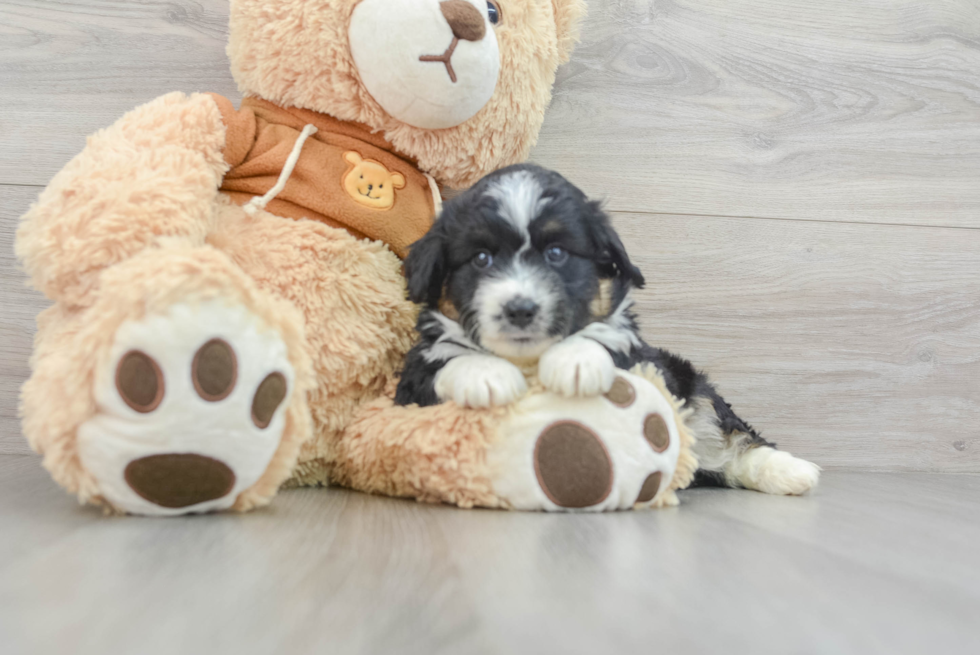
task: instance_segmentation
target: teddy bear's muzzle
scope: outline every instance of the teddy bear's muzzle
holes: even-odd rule
[[[143,499],[165,508],[181,508],[220,498],[230,493],[234,486],[236,478],[234,472],[224,463],[216,459],[198,454],[184,453],[168,453],[149,456],[134,460],[126,466],[124,476],[127,484]]]
[[[398,121],[423,129],[445,129],[460,125],[476,115],[493,97],[500,70],[500,52],[495,29],[489,20],[486,0],[360,0],[352,13],[348,33],[351,56],[364,87],[385,112]]]
[[[444,65],[452,83],[457,83],[458,79],[452,64],[452,57],[458,45],[461,40],[475,42],[482,40],[486,34],[486,25],[482,14],[471,4],[463,0],[443,0],[440,4],[440,10],[453,33],[453,38],[449,46],[441,55],[423,55],[418,58],[420,62],[438,62]]]

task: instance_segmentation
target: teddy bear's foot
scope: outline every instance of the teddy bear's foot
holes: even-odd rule
[[[94,476],[104,499],[117,509],[136,514],[169,515],[203,512],[229,508],[241,492],[255,484],[266,470],[280,442],[286,422],[284,403],[294,383],[294,370],[287,356],[287,348],[280,336],[242,306],[224,304],[220,299],[170,306],[166,312],[122,323],[106,358],[96,371],[94,395],[99,411],[78,428],[78,451],[83,466]]]
[[[676,498],[670,487],[678,463],[681,441],[673,404],[647,379],[619,370],[609,393],[591,398],[568,398],[552,393],[533,394],[518,403],[510,416],[499,428],[496,441],[488,451],[487,458],[494,491],[504,503],[516,509],[558,511],[576,510],[601,511],[676,504]]]

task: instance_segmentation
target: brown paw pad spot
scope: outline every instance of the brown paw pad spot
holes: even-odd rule
[[[141,351],[133,350],[122,357],[117,367],[115,383],[118,392],[126,404],[137,412],[144,413],[152,412],[158,407],[164,396],[164,379],[160,368],[153,358]]]
[[[611,388],[605,395],[608,400],[619,407],[626,408],[633,404],[636,397],[636,393],[632,385],[623,377],[617,376]]]
[[[594,432],[577,422],[563,421],[548,427],[538,438],[534,453],[535,470],[539,484],[550,500],[561,507],[574,508],[588,507],[602,502],[609,494],[612,488],[613,476],[612,464],[604,445]]]
[[[668,448],[670,441],[668,426],[661,415],[655,413],[647,416],[644,422],[644,436],[654,450],[659,453],[664,451]]]
[[[165,508],[182,508],[223,497],[231,491],[235,482],[235,475],[229,467],[220,461],[206,456],[194,454],[169,453],[144,457],[130,462],[125,469],[124,476],[127,483],[139,496],[152,503]]]
[[[192,379],[195,389],[201,398],[207,401],[214,402],[219,401],[227,397],[233,391],[237,378],[237,361],[234,351],[228,343],[221,339],[213,339],[202,345],[195,355],[192,364]]]
[[[275,411],[284,399],[287,391],[287,383],[285,377],[280,373],[276,372],[268,375],[260,384],[253,399],[252,408],[252,419],[256,426],[262,429],[266,428],[270,424]]]
[[[635,502],[638,503],[643,503],[651,501],[655,497],[659,490],[662,478],[662,472],[656,472],[651,474],[645,479]]]

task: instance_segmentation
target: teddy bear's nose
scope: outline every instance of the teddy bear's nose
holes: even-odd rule
[[[471,4],[463,0],[445,0],[439,4],[441,11],[450,26],[455,37],[462,40],[471,41],[479,41],[486,35],[486,25],[482,14]]]

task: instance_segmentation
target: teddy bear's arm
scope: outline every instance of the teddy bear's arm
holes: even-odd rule
[[[160,97],[124,115],[115,124],[89,137],[85,148],[56,175],[21,220],[15,249],[36,287],[52,299],[75,304],[88,304],[103,269],[130,257],[145,248],[176,240],[191,245],[203,244],[220,182],[228,167],[223,154],[227,132],[216,100],[209,95],[173,93]]]

